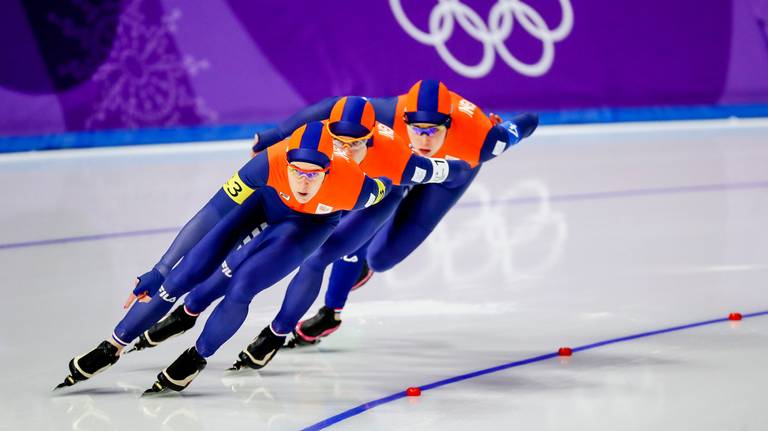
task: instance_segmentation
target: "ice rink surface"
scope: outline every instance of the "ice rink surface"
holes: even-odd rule
[[[768,385],[768,315],[749,317],[740,322],[725,321],[594,347],[567,358],[545,357],[563,346],[576,347],[646,332],[728,317],[728,312],[756,313],[768,310],[768,120],[741,120],[677,123],[547,127],[486,166],[462,200],[418,251],[391,272],[378,274],[349,300],[340,330],[319,345],[298,350],[281,350],[265,370],[227,374],[224,370],[276,312],[286,285],[285,281],[257,296],[243,329],[209,360],[209,365],[184,393],[149,399],[138,397],[162,369],[193,343],[202,326],[155,349],[124,356],[112,369],[72,388],[50,392],[66,375],[68,359],[93,347],[112,332],[135,276],[151,268],[184,223],[248,157],[248,143],[234,142],[0,155],[0,283],[0,430],[297,430],[306,428],[340,430],[660,430],[764,430],[768,424],[765,390]],[[415,399],[400,396],[403,390],[538,356],[538,360],[431,388]]]

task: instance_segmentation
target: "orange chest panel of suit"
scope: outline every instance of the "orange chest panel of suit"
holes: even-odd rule
[[[451,125],[447,132],[445,141],[441,148],[430,157],[463,160],[475,168],[479,163],[480,155],[487,135],[493,126],[489,118],[475,105],[454,92],[450,92],[452,105],[451,120]],[[400,95],[398,99],[394,120],[394,130],[399,136],[407,137],[407,126],[403,118],[406,99],[405,95]]]
[[[402,177],[412,153],[407,141],[395,133],[394,130],[381,123],[376,123],[372,139],[372,143],[367,150],[366,156],[360,164],[361,169],[370,177],[376,177],[385,176],[392,180],[393,184],[399,185]]]
[[[353,209],[356,204],[364,182],[365,175],[358,165],[336,152],[318,192],[311,200],[303,204],[298,202],[290,187],[288,179],[288,163],[286,157],[287,143],[282,142],[268,148],[269,172],[267,184],[277,192],[284,204],[294,211],[309,214],[326,214],[337,211]]]

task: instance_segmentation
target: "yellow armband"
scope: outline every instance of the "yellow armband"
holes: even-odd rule
[[[223,189],[230,198],[238,204],[242,204],[255,190],[245,184],[240,178],[238,173],[236,173],[224,184]]]

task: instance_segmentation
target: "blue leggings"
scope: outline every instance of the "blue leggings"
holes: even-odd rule
[[[364,210],[348,213],[342,220],[339,226],[322,246],[309,257],[301,266],[298,272],[290,282],[286,291],[281,308],[272,323],[273,329],[278,332],[285,333],[292,331],[300,319],[308,310],[318,295],[322,285],[322,281],[325,270],[328,265],[365,245],[368,240],[392,215],[404,197],[406,190],[399,186],[379,203]]]
[[[203,237],[170,272],[158,292],[146,303],[136,302],[114,329],[113,338],[122,345],[127,345],[167,313],[179,297],[186,293],[216,270],[227,255],[236,245],[253,227],[267,221],[265,198],[267,189],[259,189],[243,205],[233,209],[212,228]]]
[[[343,308],[352,287],[361,273],[364,260],[374,272],[382,272],[390,269],[403,260],[423,242],[469,187],[480,170],[479,166],[472,171],[466,183],[456,188],[449,188],[441,184],[415,185],[402,200],[394,214],[365,245],[353,253],[346,255],[347,259],[334,262],[325,301],[326,306],[335,309]]]
[[[464,193],[479,171],[479,166],[471,174],[467,182],[456,188],[450,188],[440,184],[416,185],[408,193],[406,188],[399,188],[374,207],[346,215],[328,240],[303,263],[295,277],[290,282],[280,311],[272,323],[273,330],[278,333],[289,333],[313,303],[319,292],[324,271],[328,264],[334,262],[325,305],[336,309],[343,308],[351,288],[356,281],[365,258],[374,271],[383,271],[391,268],[408,256],[431,232]]]
[[[337,227],[324,243],[301,264],[299,271],[289,284],[280,311],[272,323],[273,330],[278,333],[289,333],[301,317],[309,308],[319,293],[325,268],[335,260],[360,248],[386,221],[393,213],[404,196],[406,189],[399,187],[394,189],[379,203],[363,210],[345,213]],[[221,277],[212,277],[191,291],[184,301],[187,308],[194,313],[199,313],[206,309],[210,304],[224,294],[227,284]]]
[[[302,263],[308,256],[325,242],[339,222],[340,213],[325,216],[307,215],[287,218],[277,223],[271,224],[253,240],[229,255],[222,266],[223,270],[214,272],[203,284],[208,285],[218,285],[225,281],[226,289],[223,300],[214,309],[196,343],[197,350],[204,358],[213,355],[220,346],[235,334],[247,316],[249,304],[256,294],[278,282]]]

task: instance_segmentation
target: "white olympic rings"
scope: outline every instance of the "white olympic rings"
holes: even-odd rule
[[[488,24],[470,7],[457,0],[440,0],[431,11],[428,25],[429,31],[425,32],[416,27],[405,14],[400,0],[389,0],[390,6],[397,21],[406,32],[417,41],[426,45],[434,46],[441,58],[457,73],[470,78],[480,78],[486,75],[492,70],[497,53],[507,65],[523,75],[534,77],[542,76],[550,69],[554,60],[554,44],[561,41],[569,35],[573,27],[574,20],[573,9],[569,0],[559,0],[562,13],[561,23],[554,29],[550,29],[540,13],[520,0],[498,0],[489,13]],[[515,20],[532,36],[542,42],[542,53],[538,61],[528,64],[516,58],[509,50],[505,44],[513,29]],[[451,36],[456,22],[471,37],[483,45],[483,56],[477,64],[467,65],[455,57],[445,45]]]

